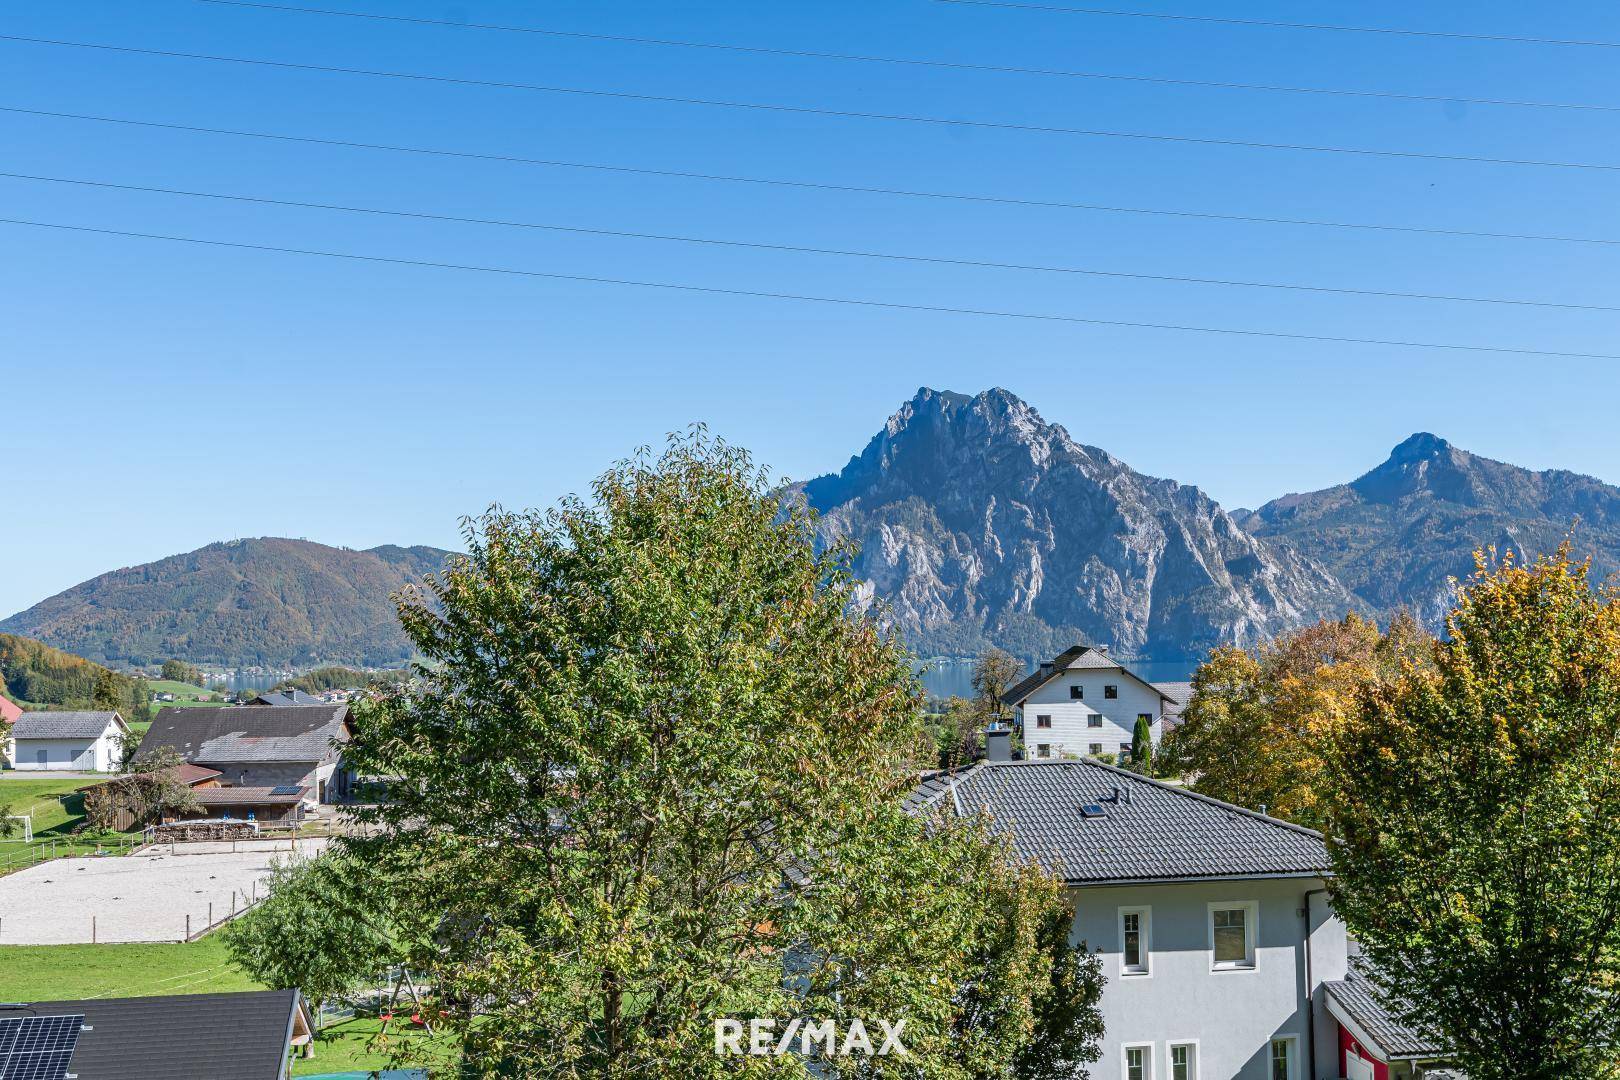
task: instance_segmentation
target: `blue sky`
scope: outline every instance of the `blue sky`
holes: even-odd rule
[[[1415,429],[1524,466],[1572,468],[1620,483],[1616,362],[1432,351],[850,308],[418,269],[0,226],[0,436],[7,446],[0,613],[12,612],[91,575],[240,535],[292,535],[338,544],[456,543],[457,518],[490,504],[547,505],[635,447],[698,419],[794,478],[838,469],[920,384],[969,392],[1000,384],[1140,470],[1201,485],[1229,507],[1340,482],[1366,470]],[[1618,173],[1257,150],[720,109],[271,69],[0,41],[0,106],[681,171],[1223,213],[1620,238]],[[619,230],[1176,275],[1617,305],[1620,248],[1232,223],[727,184],[240,139],[0,113],[6,172]],[[727,53],[252,10],[185,0],[19,2],[0,15],[0,34],[686,97],[1248,140],[1620,164],[1620,114],[1193,88]],[[587,275],[1148,322],[1618,353],[1620,314],[1284,292],[752,251],[273,207],[0,179],[5,218]],[[896,0],[786,4],[329,0],[335,8],[550,29],[1041,68],[1620,106],[1616,50],[1237,27]],[[1620,39],[1614,5],[1250,3],[1149,10],[1586,39]]]

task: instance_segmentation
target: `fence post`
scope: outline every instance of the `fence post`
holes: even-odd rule
[[[209,902],[208,909],[208,924],[210,927],[213,923],[213,906],[212,902]]]
[[[97,944],[97,918],[95,914],[92,914],[92,944]]]
[[[191,937],[191,917],[188,911],[186,915],[185,920],[186,929],[185,940],[189,941]]]

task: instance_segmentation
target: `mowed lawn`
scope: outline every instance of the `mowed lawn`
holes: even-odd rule
[[[264,989],[231,965],[220,936],[212,935],[196,942],[183,944],[115,944],[0,947],[0,1001],[63,1000],[96,997],[148,996]]]
[[[33,819],[33,829],[37,838],[42,834],[61,838],[84,820],[83,799],[78,790],[99,781],[82,779],[42,778],[17,779],[14,774],[0,779],[0,807],[5,807],[8,814],[30,814]]]

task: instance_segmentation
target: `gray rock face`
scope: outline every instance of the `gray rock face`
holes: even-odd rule
[[[1288,495],[1264,505],[1244,522],[1245,528],[1262,538],[1279,539],[1319,560],[1355,593],[1359,608],[1382,616],[1404,606],[1433,628],[1441,624],[1453,598],[1451,579],[1465,579],[1473,570],[1473,550],[1490,546],[1525,557],[1551,552],[1568,535],[1578,557],[1592,557],[1594,582],[1620,570],[1620,490],[1587,476],[1561,470],[1538,472],[1471,454],[1429,433],[1418,433],[1396,446],[1385,462],[1352,482],[1310,493]]]
[[[1049,656],[1077,641],[1109,643],[1121,654],[1138,658],[1194,656],[1219,643],[1243,643],[1349,609],[1353,598],[1325,568],[1288,548],[1253,536],[1197,488],[1139,474],[1103,450],[1079,444],[1017,397],[999,388],[972,397],[924,388],[891,417],[884,429],[842,471],[798,486],[821,514],[824,537],[850,537],[862,545],[855,569],[923,655],[966,655],[992,643],[1024,656]]]

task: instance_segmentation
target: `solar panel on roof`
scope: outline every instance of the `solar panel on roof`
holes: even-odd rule
[[[279,796],[296,795],[302,790],[299,786],[293,785],[286,785],[284,786],[278,786],[272,789],[271,794]]]
[[[0,1019],[0,1080],[64,1080],[82,1028],[84,1016],[80,1014],[59,1016],[25,1016]]]

